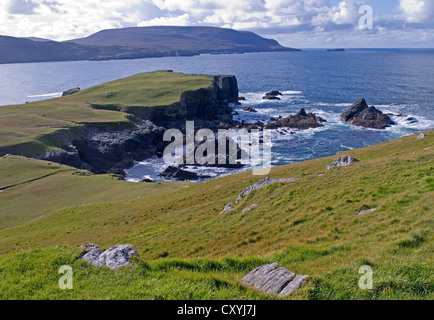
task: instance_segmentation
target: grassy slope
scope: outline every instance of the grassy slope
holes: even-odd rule
[[[315,160],[272,169],[271,178],[296,177],[297,182],[274,184],[253,193],[226,215],[218,215],[225,204],[234,200],[243,189],[261,178],[243,173],[188,186],[164,195],[153,194],[157,184],[137,184],[131,187],[151,191],[147,197],[126,196],[122,200],[122,194],[130,194],[130,183],[117,181],[116,198],[95,198],[80,205],[64,203],[70,194],[77,192],[77,185],[68,193],[68,184],[49,210],[37,212],[37,203],[52,203],[53,191],[41,188],[51,184],[55,176],[59,185],[64,178],[57,174],[41,180],[18,186],[0,193],[1,202],[8,198],[16,209],[14,215],[8,217],[8,223],[15,226],[0,230],[0,293],[0,298],[219,298],[271,298],[240,286],[239,279],[251,269],[263,263],[275,261],[299,274],[309,274],[313,279],[292,298],[327,299],[434,299],[433,259],[434,155],[434,132],[429,132],[427,139],[419,140],[412,136],[371,147],[344,152],[362,161],[349,167],[324,170],[334,157]],[[93,268],[76,259],[78,246],[88,242],[98,243],[104,248],[120,243],[132,243],[143,257],[131,267],[115,272]],[[58,269],[63,263],[74,267],[76,286],[70,293],[57,289]],[[374,268],[374,290],[363,291],[358,288],[358,268],[366,263]],[[34,199],[35,205],[20,208],[18,199]],[[84,177],[82,186],[95,182],[96,176]],[[244,214],[242,209],[258,202],[259,207]],[[359,211],[368,208],[379,208],[372,213],[357,215]],[[40,216],[37,220],[29,221],[29,215]],[[11,253],[32,248],[45,248],[17,253]],[[111,181],[105,180],[105,187],[110,190]]]
[[[200,75],[188,75],[164,71],[159,71],[136,75],[87,89],[73,95],[20,105],[0,106],[0,152],[33,156],[59,146],[59,142],[44,137],[66,128],[71,128],[90,123],[97,124],[108,129],[120,127],[130,127],[135,126],[126,117],[126,113],[114,110],[94,109],[89,104],[112,105],[142,107],[166,106],[178,102],[183,92],[203,88],[209,88],[212,84],[212,77]]]

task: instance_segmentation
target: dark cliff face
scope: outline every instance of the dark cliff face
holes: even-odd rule
[[[198,121],[202,120],[209,121],[215,121],[232,119],[232,111],[227,104],[237,102],[239,93],[237,80],[235,76],[231,75],[221,75],[214,78],[212,86],[208,88],[204,88],[193,91],[187,91],[182,94],[179,102],[169,106],[154,107],[150,108],[134,107],[128,107],[122,111],[134,114],[145,120],[149,120],[158,125],[169,128],[175,128],[182,127],[183,122],[185,126],[185,120],[193,120]]]
[[[215,77],[214,82],[214,86],[217,92],[217,99],[222,102],[226,101],[229,103],[234,103],[238,102],[239,91],[236,77],[232,75],[221,75]]]
[[[231,75],[215,76],[212,87],[182,93],[180,102],[167,106],[147,108],[141,107],[127,107],[121,111],[133,114],[132,118],[139,124],[136,130],[126,129],[110,131],[98,130],[89,130],[84,137],[66,143],[63,150],[39,157],[39,159],[46,160],[68,165],[82,169],[86,169],[98,174],[107,173],[123,174],[123,169],[131,167],[135,161],[140,161],[162,153],[167,143],[163,142],[163,136],[166,129],[173,128],[184,130],[186,120],[194,120],[197,128],[205,127],[213,129],[222,121],[232,121],[232,110],[227,104],[238,101],[238,86],[236,77]]]

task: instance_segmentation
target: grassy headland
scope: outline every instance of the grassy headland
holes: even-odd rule
[[[0,106],[0,155],[11,154],[16,154],[33,157],[42,153],[60,148],[66,143],[83,135],[87,129],[99,130],[105,130],[125,128],[133,128],[137,125],[126,116],[141,116],[147,109],[161,107],[168,109],[173,106],[173,112],[183,112],[178,105],[183,93],[211,87],[213,82],[213,76],[191,75],[165,71],[139,74],[84,90],[69,96],[29,103],[22,105]]]
[[[273,184],[251,193],[229,213],[219,215],[225,204],[234,201],[240,192],[260,179],[247,172],[198,183],[139,184],[114,180],[109,175],[92,175],[76,169],[15,157],[0,159],[1,187],[12,186],[0,192],[0,299],[127,299],[274,299],[278,297],[262,294],[240,285],[240,278],[261,264],[275,261],[295,273],[311,275],[311,281],[291,298],[306,299],[434,299],[433,241],[434,211],[434,130],[421,140],[411,136],[370,147],[344,152],[361,161],[347,167],[325,170],[335,157],[330,157],[274,168],[269,176],[273,178],[297,178],[295,182]],[[78,246],[89,241],[106,248],[121,243],[132,243],[142,256],[133,265],[114,272],[107,269],[97,269],[80,260]],[[63,291],[58,288],[58,268],[66,263],[74,268],[74,290]],[[374,290],[362,290],[358,287],[359,269],[363,264],[373,267]],[[243,209],[253,204],[260,204],[255,209],[243,213]],[[375,208],[373,212],[360,215],[360,211]]]

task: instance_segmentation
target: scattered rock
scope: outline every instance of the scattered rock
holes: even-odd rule
[[[246,98],[242,96],[240,96],[239,98],[238,96],[238,101],[246,101]]]
[[[270,122],[266,125],[265,129],[276,129],[284,127],[286,128],[290,128],[303,130],[311,128],[315,128],[322,127],[322,122],[326,122],[326,120],[320,117],[315,115],[312,113],[307,113],[302,107],[296,115],[291,115],[285,118],[280,119],[274,122]]]
[[[273,91],[266,93],[263,97],[264,100],[279,100],[281,99],[277,96],[282,96],[282,93],[278,91]]]
[[[265,100],[282,100],[279,98],[280,97],[267,95],[262,98]]]
[[[183,181],[188,180],[196,180],[201,177],[197,173],[184,170],[179,168],[179,167],[170,166],[158,175],[162,177],[170,179],[174,179]]]
[[[357,214],[360,215],[361,215],[373,212],[377,210],[377,208],[371,208],[373,209],[362,210]]]
[[[308,276],[298,276],[287,269],[280,266],[276,263],[260,266],[252,271],[241,280],[243,284],[254,288],[260,291],[272,294],[278,294],[284,297],[289,295],[300,288],[308,279]]]
[[[81,258],[84,260],[91,263],[95,266],[98,267],[106,266],[113,270],[115,270],[121,267],[131,264],[131,259],[135,256],[139,257],[138,253],[133,246],[129,244],[119,245],[114,246],[108,249],[101,253],[98,245],[92,244],[87,244],[80,247],[87,253]]]
[[[259,206],[259,204],[254,204],[244,209],[242,212],[243,213],[250,211]]]
[[[253,108],[249,107],[243,107],[242,110],[245,111],[255,113],[257,112],[257,110]]]
[[[262,179],[257,182],[254,184],[248,187],[242,192],[241,192],[236,201],[236,203],[238,203],[245,197],[250,193],[255,190],[258,190],[263,188],[273,183],[288,182],[293,182],[297,180],[295,178],[281,179],[273,179],[268,177],[263,179]]]
[[[331,164],[327,166],[328,171],[329,170],[335,167],[342,167],[347,166],[353,163],[359,162],[360,161],[356,159],[348,156],[342,156],[342,157],[335,159]]]
[[[223,210],[220,214],[225,214],[231,211],[232,209],[233,203],[231,202],[227,204],[226,204]]]
[[[299,289],[309,280],[309,276],[305,275],[296,275],[296,276],[279,294],[279,296],[285,297],[291,295],[291,294]]]
[[[62,96],[66,96],[74,94],[80,91],[81,89],[79,87],[75,87],[77,88],[74,88],[67,90],[63,92]]]
[[[354,104],[341,115],[341,119],[345,122],[350,123],[356,126],[361,126],[366,128],[381,129],[385,129],[385,128],[395,124],[390,117],[374,107],[369,107],[367,104],[365,99],[358,99]]]
[[[415,118],[413,117],[410,117],[406,118],[406,121],[410,124],[416,123],[419,121]]]
[[[423,133],[422,133],[416,138],[419,140],[425,139],[427,136]]]
[[[92,263],[97,260],[101,253],[100,251],[100,247],[98,245],[92,244],[85,244],[80,247],[85,253],[82,259],[90,263]]]

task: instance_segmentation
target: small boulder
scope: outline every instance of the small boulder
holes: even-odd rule
[[[179,180],[183,181],[190,180],[197,180],[199,177],[197,173],[184,170],[177,167],[171,166],[170,166],[158,175],[165,178]]]
[[[231,202],[227,204],[226,204],[223,210],[220,214],[225,214],[231,211],[233,206],[233,203]]]
[[[427,136],[423,133],[422,133],[416,138],[419,140],[425,139]]]
[[[116,245],[106,250],[102,253],[100,255],[97,259],[92,262],[93,265],[98,267],[105,266],[109,267],[110,269],[115,270],[119,268],[127,265],[131,265],[131,259],[135,256],[140,257],[138,253],[132,245],[128,244],[122,245]]]
[[[257,112],[257,110],[253,108],[249,107],[243,107],[242,110],[245,111],[255,113]]]
[[[281,267],[276,263],[262,265],[252,271],[241,280],[242,283],[263,292],[271,294],[278,294],[281,296],[285,297],[291,294],[297,290],[308,280],[309,276],[299,276],[285,268]]]
[[[62,96],[66,96],[74,94],[80,91],[81,89],[79,87],[75,87],[77,88],[74,88],[67,90],[63,92]]]
[[[353,163],[359,162],[360,161],[356,159],[348,156],[342,156],[342,157],[335,159],[331,164],[327,166],[328,171],[329,170],[336,167],[344,167],[352,164]]]

